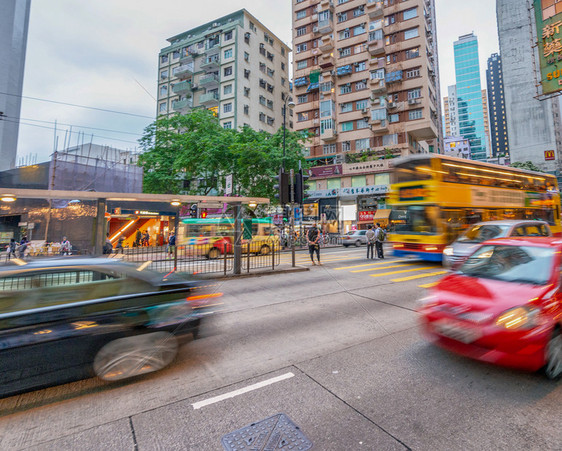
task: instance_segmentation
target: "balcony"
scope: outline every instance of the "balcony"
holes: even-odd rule
[[[325,142],[329,142],[333,141],[337,139],[337,131],[333,129],[323,129],[320,136],[323,141]]]
[[[210,92],[203,94],[200,96],[199,103],[206,106],[219,104],[218,103],[219,99],[219,96],[217,92]]]
[[[332,31],[332,20],[330,19],[326,19],[322,20],[318,20],[318,30],[319,32],[324,34],[333,32]]]
[[[371,55],[374,56],[381,56],[385,54],[385,47],[383,39],[379,39],[369,42],[368,46],[368,50]]]
[[[191,95],[193,89],[192,87],[192,83],[188,81],[184,81],[174,84],[172,90],[174,94],[186,94]]]
[[[173,75],[181,79],[185,79],[191,77],[193,74],[194,69],[193,68],[193,64],[185,64],[177,67],[172,70]]]
[[[386,93],[387,90],[385,80],[379,79],[372,79],[371,82],[371,86],[372,94],[374,95],[378,95]]]
[[[320,68],[324,69],[324,70],[332,68],[334,65],[334,59],[332,55],[327,53],[328,54],[323,54],[320,56],[319,63]]]
[[[172,104],[172,109],[176,111],[179,111],[187,109],[192,107],[192,103],[191,99],[181,99],[183,100],[173,101]]]
[[[202,62],[201,66],[201,70],[208,71],[218,70],[220,64],[220,60],[219,58],[215,56],[216,57],[206,57],[204,61]]]
[[[370,122],[371,126],[371,130],[372,130],[374,134],[384,134],[388,132],[388,122],[386,119],[380,120],[371,120]]]
[[[202,87],[206,87],[206,88],[218,86],[220,82],[219,77],[215,74],[209,74],[202,76],[199,80],[199,85]]]
[[[399,112],[404,111],[404,102],[400,102],[388,101],[386,103],[387,110],[390,112],[395,113]]]
[[[332,0],[321,0],[320,2],[321,10],[327,10],[329,9],[333,10],[334,8],[334,4]]]
[[[367,0],[366,8],[370,19],[373,19],[371,20],[382,18],[384,14],[383,3],[382,1],[378,0]]]
[[[327,35],[325,35],[320,39],[319,48],[322,52],[328,52],[334,49],[334,43],[333,38]]]
[[[219,53],[220,49],[219,43],[217,42],[218,43],[210,44],[208,43],[205,48],[205,52],[207,56],[215,55]]]

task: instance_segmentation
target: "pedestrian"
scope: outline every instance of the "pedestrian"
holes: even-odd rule
[[[64,235],[60,244],[60,254],[63,255],[71,255],[71,253],[72,247],[70,242],[65,235]]]
[[[19,245],[17,248],[17,254],[20,259],[23,259],[25,256],[25,252],[27,248],[29,242],[26,235],[24,235],[20,241]]]
[[[374,259],[374,249],[376,241],[375,232],[372,225],[368,224],[368,229],[366,233],[367,245],[367,259],[370,259],[368,258]]]
[[[135,247],[139,247],[141,244],[142,236],[142,232],[139,230],[141,229],[137,229],[135,237],[135,243],[134,241]]]
[[[17,244],[14,238],[11,238],[10,242],[7,248],[8,253],[8,257],[6,258],[10,259],[12,255],[15,259],[16,258],[16,254]]]
[[[176,241],[176,237],[174,232],[171,232],[168,241],[168,253],[169,255],[173,255],[175,251]]]
[[[313,265],[317,265],[314,261],[314,253],[316,252],[317,259],[318,265],[323,265],[320,261],[320,243],[319,245],[320,234],[316,224],[310,227],[307,233],[307,240],[309,248],[310,257]]]
[[[109,233],[107,233],[105,243],[103,249],[103,254],[111,254],[113,250],[113,246],[109,238]]]
[[[125,238],[123,235],[121,235],[118,240],[116,247],[116,253],[124,253],[123,246],[123,245]]]
[[[385,241],[386,237],[386,233],[384,229],[380,226],[380,222],[376,224],[377,227],[375,231],[375,237],[376,241],[375,242],[377,253],[378,258],[383,259],[384,259],[383,246],[383,242]]]
[[[150,237],[147,229],[144,233],[143,238],[142,236],[143,246],[144,246],[148,247],[149,245]]]

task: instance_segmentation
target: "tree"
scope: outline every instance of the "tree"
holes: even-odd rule
[[[510,168],[511,167],[523,169],[539,172],[544,172],[533,164],[530,160],[525,162],[515,162],[510,164]]]
[[[258,132],[247,126],[237,130],[226,130],[221,127],[218,118],[209,110],[196,110],[187,115],[177,115],[166,118],[159,118],[147,128],[140,142],[144,151],[139,160],[144,169],[144,191],[156,193],[220,194],[224,192],[226,175],[233,174],[236,195],[273,198],[273,176],[276,175],[283,161],[283,131],[282,127],[274,135],[264,132]],[[298,132],[286,131],[286,146],[285,168],[298,170],[299,162],[306,168],[303,145],[309,135]]]

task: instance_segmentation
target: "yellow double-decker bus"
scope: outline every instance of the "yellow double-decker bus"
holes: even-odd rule
[[[556,177],[548,174],[434,154],[424,154],[405,157],[395,161],[391,181],[389,229],[388,240],[392,242],[394,256],[413,256],[430,261],[441,261],[444,247],[449,244],[471,224],[482,221],[506,219],[540,219],[548,222],[554,235],[562,236],[560,218],[560,199]]]

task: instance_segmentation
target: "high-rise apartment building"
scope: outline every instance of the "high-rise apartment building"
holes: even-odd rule
[[[457,104],[456,85],[448,86],[448,96],[444,98],[444,136],[446,137],[459,136],[459,128],[458,115]]]
[[[491,141],[490,124],[489,120],[488,101],[488,94],[486,89],[482,89],[482,104],[484,124],[484,128],[486,139],[486,146],[488,158],[492,156],[491,147]]]
[[[483,107],[477,37],[472,33],[458,37],[458,41],[454,42],[454,52],[459,130],[459,135],[469,140],[471,147],[471,153],[472,159],[483,160],[487,158],[487,141]]]
[[[492,145],[492,156],[505,155],[509,154],[509,145],[507,129],[506,108],[504,94],[504,90],[501,58],[499,54],[495,53],[488,57],[486,74],[487,82],[490,125],[490,129]]]
[[[560,131],[560,108],[558,99],[550,99],[538,100],[536,86],[536,49],[535,45],[536,31],[530,16],[527,0],[497,0],[496,5],[500,51],[500,55],[510,55],[502,60],[502,70],[505,99],[506,117],[510,159],[514,162],[530,161],[543,170],[560,173],[561,169],[562,147]]]
[[[0,171],[15,168],[16,160],[22,93],[30,7],[31,0],[1,0],[0,8],[0,91],[11,95],[0,95]]]
[[[215,111],[223,127],[234,129],[246,125],[258,130],[274,133],[283,125],[283,107],[290,93],[288,74],[288,55],[291,49],[254,17],[243,9],[167,39],[171,44],[160,51],[158,81],[158,116],[179,113],[187,113],[193,109],[203,107]],[[287,116],[287,128],[291,124]]]
[[[388,0],[384,1],[362,0],[293,0],[293,41],[294,59],[293,96],[296,102],[294,130],[309,130],[314,135],[309,144],[310,159],[325,166],[343,164],[342,170],[329,175],[328,169],[320,175],[314,175],[311,181],[316,181],[315,197],[322,197],[324,191],[347,193],[346,188],[363,188],[359,193],[373,192],[377,185],[375,160],[389,154],[397,156],[437,149],[441,126],[441,114],[437,59],[434,0]],[[352,203],[358,199],[350,192],[349,199],[339,194],[340,206],[343,202]],[[361,168],[353,162],[366,162]]]

